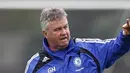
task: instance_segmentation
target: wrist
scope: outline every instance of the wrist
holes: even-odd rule
[[[123,30],[123,35],[130,35],[130,32]]]

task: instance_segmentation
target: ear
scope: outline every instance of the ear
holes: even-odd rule
[[[47,31],[42,31],[43,34],[46,39],[47,37]]]

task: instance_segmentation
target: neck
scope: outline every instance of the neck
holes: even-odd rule
[[[55,48],[51,46],[48,47],[53,51],[57,51],[57,48]]]

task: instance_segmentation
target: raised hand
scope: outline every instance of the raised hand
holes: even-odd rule
[[[126,35],[130,35],[130,20],[128,19],[126,19],[126,23],[122,26],[123,30],[123,34]]]

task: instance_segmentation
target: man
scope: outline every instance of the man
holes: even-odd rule
[[[104,69],[110,67],[116,60],[130,50],[130,27],[129,20],[127,20],[127,23],[122,26],[123,30],[122,29],[118,37],[114,39],[107,40],[91,39],[79,39],[81,38],[72,39],[70,35],[69,25],[68,23],[67,16],[66,12],[62,9],[54,8],[44,8],[41,14],[41,18],[40,18],[42,30],[43,34],[45,37],[43,41],[43,48],[28,61],[26,68],[25,73],[102,73]]]

